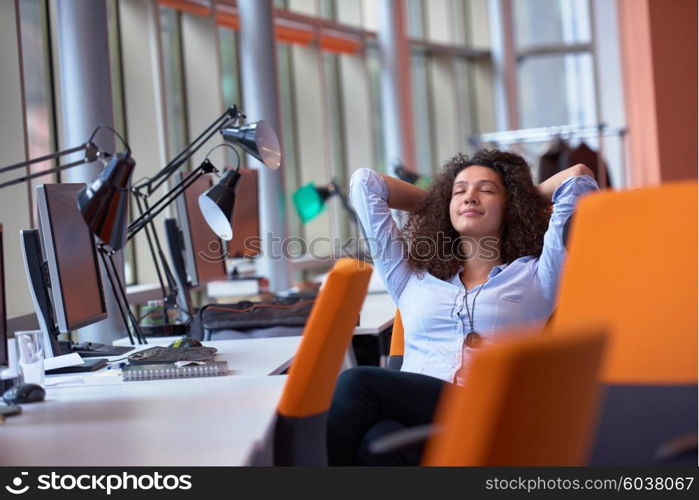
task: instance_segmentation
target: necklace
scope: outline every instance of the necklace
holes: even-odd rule
[[[465,341],[466,346],[473,348],[476,348],[480,346],[482,339],[481,335],[477,333],[474,329],[475,308],[475,304],[476,300],[482,289],[485,283],[483,283],[479,288],[477,293],[475,295],[473,300],[471,309],[473,312],[470,311],[468,305],[468,296],[465,297],[465,305],[470,327],[470,331],[467,335]]]

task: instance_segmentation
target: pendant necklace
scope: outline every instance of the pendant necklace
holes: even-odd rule
[[[472,348],[477,348],[480,346],[482,339],[481,335],[477,333],[474,329],[475,308],[475,304],[476,300],[482,289],[485,283],[482,283],[480,287],[473,300],[471,309],[473,312],[470,311],[468,305],[468,298],[466,294],[465,301],[465,305],[470,327],[470,331],[467,335],[465,339],[465,345]]]

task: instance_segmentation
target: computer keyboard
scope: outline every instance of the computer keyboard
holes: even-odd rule
[[[173,363],[179,361],[209,361],[213,359],[217,350],[216,348],[201,346],[182,348],[176,348],[159,346],[155,346],[135,353],[129,356],[128,360],[130,364],[161,363]]]

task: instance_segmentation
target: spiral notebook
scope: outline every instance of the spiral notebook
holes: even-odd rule
[[[219,376],[228,375],[228,365],[227,361],[212,361],[210,362],[180,366],[173,364],[150,364],[128,365],[122,369],[123,381],[170,379],[200,377]]]

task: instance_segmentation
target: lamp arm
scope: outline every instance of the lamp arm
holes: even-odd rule
[[[187,146],[169,163],[155,175],[142,184],[137,187],[142,188],[146,188],[149,195],[155,191],[191,157],[196,152],[219,130],[227,126],[232,122],[243,117],[236,105],[232,105],[193,141]]]
[[[183,179],[171,190],[145,211],[133,222],[128,226],[127,233],[127,241],[129,241],[144,227],[148,224],[200,177],[204,174],[217,171],[209,161],[204,161],[198,168],[191,172]],[[135,187],[136,195],[141,197],[140,189],[146,186]],[[147,197],[149,193],[144,194]]]
[[[168,310],[174,305],[177,305],[176,297],[179,293],[179,288],[165,257],[161,244],[153,223],[153,219],[150,219],[144,227],[148,245],[155,266],[156,272],[163,296],[165,300],[165,305]],[[147,199],[136,197],[136,203],[141,214],[149,208]],[[169,317],[166,313],[165,319],[165,323],[169,325]]]
[[[14,170],[27,167],[34,164],[60,158],[67,155],[82,151],[85,151],[85,158],[60,166],[47,169],[39,172],[35,172],[0,184],[0,189],[27,181],[31,179],[54,173],[97,160],[103,153],[91,142],[87,142],[82,145],[15,164],[6,167],[0,168],[0,174]]]

